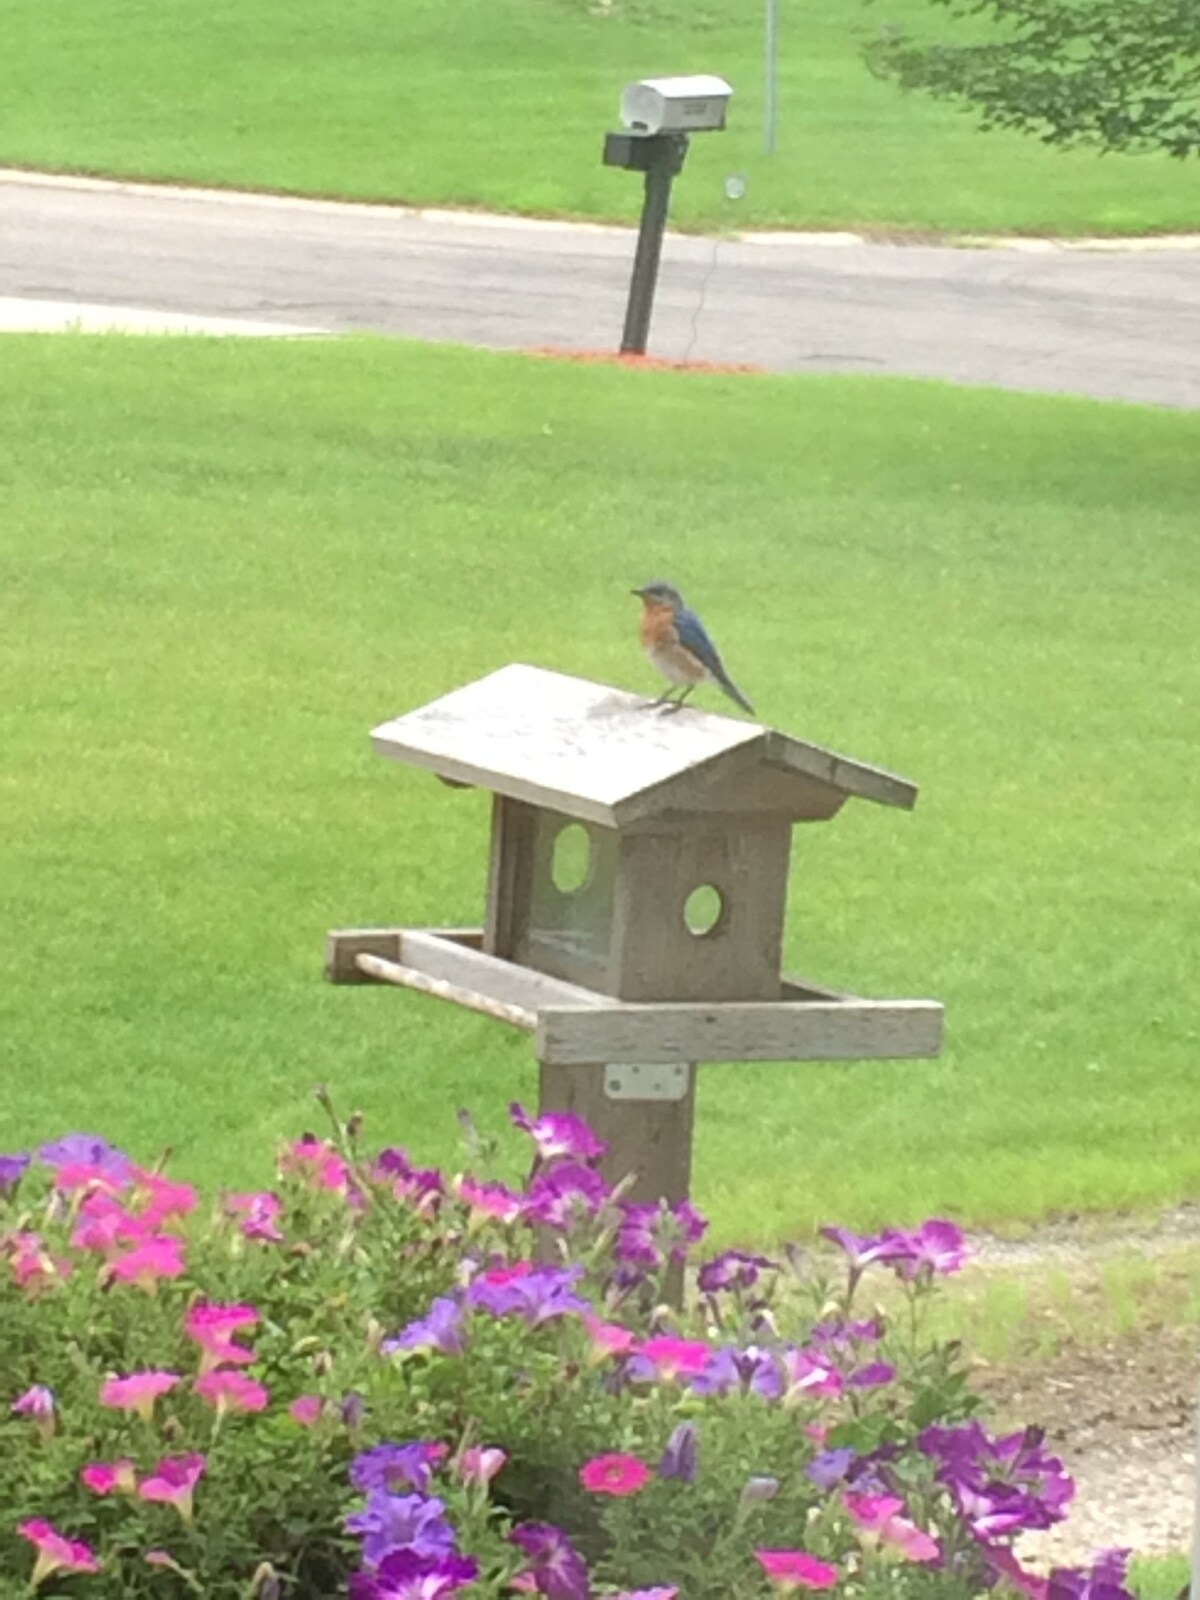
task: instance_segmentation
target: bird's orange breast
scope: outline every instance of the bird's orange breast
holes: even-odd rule
[[[674,622],[673,608],[669,605],[644,600],[640,623],[640,640],[645,650],[661,650],[676,643],[678,637]]]

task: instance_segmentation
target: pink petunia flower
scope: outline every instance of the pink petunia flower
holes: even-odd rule
[[[769,1581],[785,1593],[801,1588],[819,1590],[830,1588],[837,1582],[836,1568],[802,1551],[790,1550],[757,1549],[753,1552]]]
[[[349,1170],[340,1156],[326,1143],[305,1137],[290,1144],[279,1160],[279,1169],[282,1174],[293,1173],[304,1177],[311,1187],[337,1193],[346,1193],[351,1187]]]
[[[628,1353],[635,1341],[635,1336],[631,1331],[616,1324],[604,1322],[588,1311],[580,1319],[589,1337],[593,1362],[597,1363],[611,1356],[619,1356]]]
[[[323,1403],[319,1396],[311,1395],[304,1395],[296,1398],[288,1405],[288,1413],[292,1420],[304,1427],[311,1427],[319,1420]]]
[[[133,1168],[135,1200],[138,1219],[147,1230],[153,1232],[172,1219],[182,1218],[194,1211],[197,1203],[196,1189],[188,1184],[171,1181],[160,1174]]]
[[[891,1546],[907,1559],[916,1562],[935,1561],[940,1555],[940,1548],[934,1539],[900,1514],[905,1507],[899,1497],[884,1495],[862,1495],[847,1491],[842,1495],[845,1508],[860,1531]]]
[[[179,1238],[169,1235],[150,1236],[127,1253],[112,1259],[103,1270],[106,1279],[130,1283],[151,1295],[157,1293],[157,1284],[160,1278],[177,1278],[184,1272],[183,1243]]]
[[[522,1215],[525,1205],[525,1198],[497,1182],[480,1182],[468,1174],[456,1179],[451,1187],[457,1196],[473,1212],[472,1227],[477,1226],[489,1219],[507,1223],[515,1221]]]
[[[539,1158],[544,1162],[566,1157],[576,1160],[589,1161],[597,1159],[605,1153],[607,1145],[596,1137],[586,1122],[573,1113],[548,1111],[531,1118],[516,1101],[509,1106],[510,1119],[515,1126],[528,1134],[533,1141]]]
[[[214,1369],[196,1378],[193,1388],[198,1396],[217,1409],[218,1415],[223,1416],[227,1411],[259,1412],[265,1409],[269,1398],[268,1392],[264,1386],[240,1373],[223,1369]]]
[[[782,1363],[786,1385],[783,1401],[784,1406],[792,1406],[810,1396],[836,1396],[841,1392],[843,1385],[840,1375],[826,1362],[801,1349],[791,1348],[782,1353]]]
[[[652,1364],[660,1378],[668,1382],[673,1381],[680,1375],[697,1375],[704,1372],[712,1355],[711,1349],[703,1342],[667,1336],[660,1336],[643,1341],[636,1348],[636,1353]]]
[[[222,1365],[247,1365],[255,1360],[254,1352],[234,1341],[233,1334],[240,1328],[252,1326],[259,1320],[257,1309],[246,1305],[219,1305],[201,1301],[190,1307],[185,1316],[184,1329],[186,1335],[199,1345],[201,1351],[200,1374]]]
[[[10,1269],[14,1282],[31,1298],[41,1290],[68,1277],[73,1268],[70,1262],[50,1256],[37,1233],[17,1232],[9,1235],[3,1242],[10,1251],[9,1258]]]
[[[105,1189],[88,1193],[80,1205],[76,1225],[70,1237],[72,1248],[91,1251],[108,1256],[116,1253],[122,1244],[136,1244],[142,1242],[150,1232],[139,1219],[131,1215],[116,1197]]]
[[[79,1477],[84,1486],[92,1493],[103,1496],[115,1493],[133,1494],[136,1488],[133,1460],[121,1458],[110,1463],[96,1462],[87,1464],[80,1469]]]
[[[594,1493],[623,1496],[638,1492],[649,1478],[649,1468],[636,1457],[620,1453],[609,1453],[592,1458],[579,1469],[579,1480],[584,1488]]]
[[[49,1577],[58,1572],[76,1573],[93,1573],[100,1570],[99,1562],[88,1546],[81,1541],[73,1540],[61,1534],[50,1524],[42,1519],[29,1519],[17,1524],[17,1533],[35,1546],[37,1557],[31,1577],[31,1586],[36,1589]]]
[[[481,1487],[486,1486],[501,1469],[507,1459],[507,1454],[502,1448],[472,1446],[462,1451],[457,1463],[459,1475],[465,1483]]]
[[[193,1495],[196,1484],[205,1471],[205,1457],[194,1453],[183,1456],[164,1458],[158,1462],[153,1472],[137,1484],[137,1495],[144,1501],[173,1504],[186,1526],[191,1524],[193,1512]]]
[[[100,1403],[107,1407],[135,1412],[145,1421],[150,1422],[157,1398],[171,1389],[179,1382],[179,1375],[167,1371],[147,1370],[120,1377],[110,1377],[102,1384],[99,1397]]]
[[[678,1593],[677,1587],[669,1586],[659,1586],[654,1588],[620,1592],[610,1596],[608,1600],[674,1600]]]

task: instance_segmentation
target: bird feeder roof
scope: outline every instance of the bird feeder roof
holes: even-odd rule
[[[916,803],[916,786],[899,777],[757,724],[687,707],[674,713],[651,709],[644,697],[528,665],[512,664],[374,729],[370,740],[379,754],[429,770],[450,784],[478,787],[608,827],[621,828],[699,814],[768,812],[797,819],[830,816],[851,796],[908,809]]]

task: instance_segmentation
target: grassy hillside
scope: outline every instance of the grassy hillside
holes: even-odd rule
[[[742,0],[389,0],[343,0],[337,7],[293,0],[60,0],[50,12],[39,0],[0,0],[0,163],[381,199],[608,218],[632,217],[640,188],[633,176],[600,166],[601,134],[614,123],[620,84],[651,73],[709,70],[723,73],[737,89],[728,133],[697,138],[675,201],[675,218],[690,225],[779,225],[911,230],[1136,232],[1197,227],[1195,171],[1166,159],[1055,153],[1017,135],[981,134],[968,117],[874,81],[861,62],[861,45],[881,26],[899,21],[942,32],[952,24],[923,0],[790,0],[781,8],[778,152],[766,159],[761,142],[762,7]],[[733,170],[747,175],[749,194],[735,207],[722,199],[722,179]]]

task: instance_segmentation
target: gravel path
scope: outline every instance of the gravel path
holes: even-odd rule
[[[1016,1369],[982,1367],[975,1380],[1001,1420],[1012,1425],[1035,1422],[1047,1429],[1047,1441],[1063,1458],[1076,1483],[1076,1496],[1068,1520],[1057,1528],[1022,1540],[1021,1555],[1038,1566],[1085,1561],[1097,1547],[1127,1547],[1142,1557],[1190,1551],[1196,1484],[1196,1413],[1200,1357],[1194,1330],[1150,1326],[1094,1346],[1069,1346],[1050,1359]],[[1177,1206],[1155,1220],[1053,1223],[1025,1240],[1012,1242],[985,1236],[974,1239],[977,1266],[1010,1269],[1054,1268],[1093,1277],[1105,1260],[1135,1250],[1141,1257],[1158,1258],[1200,1241],[1200,1205]]]

